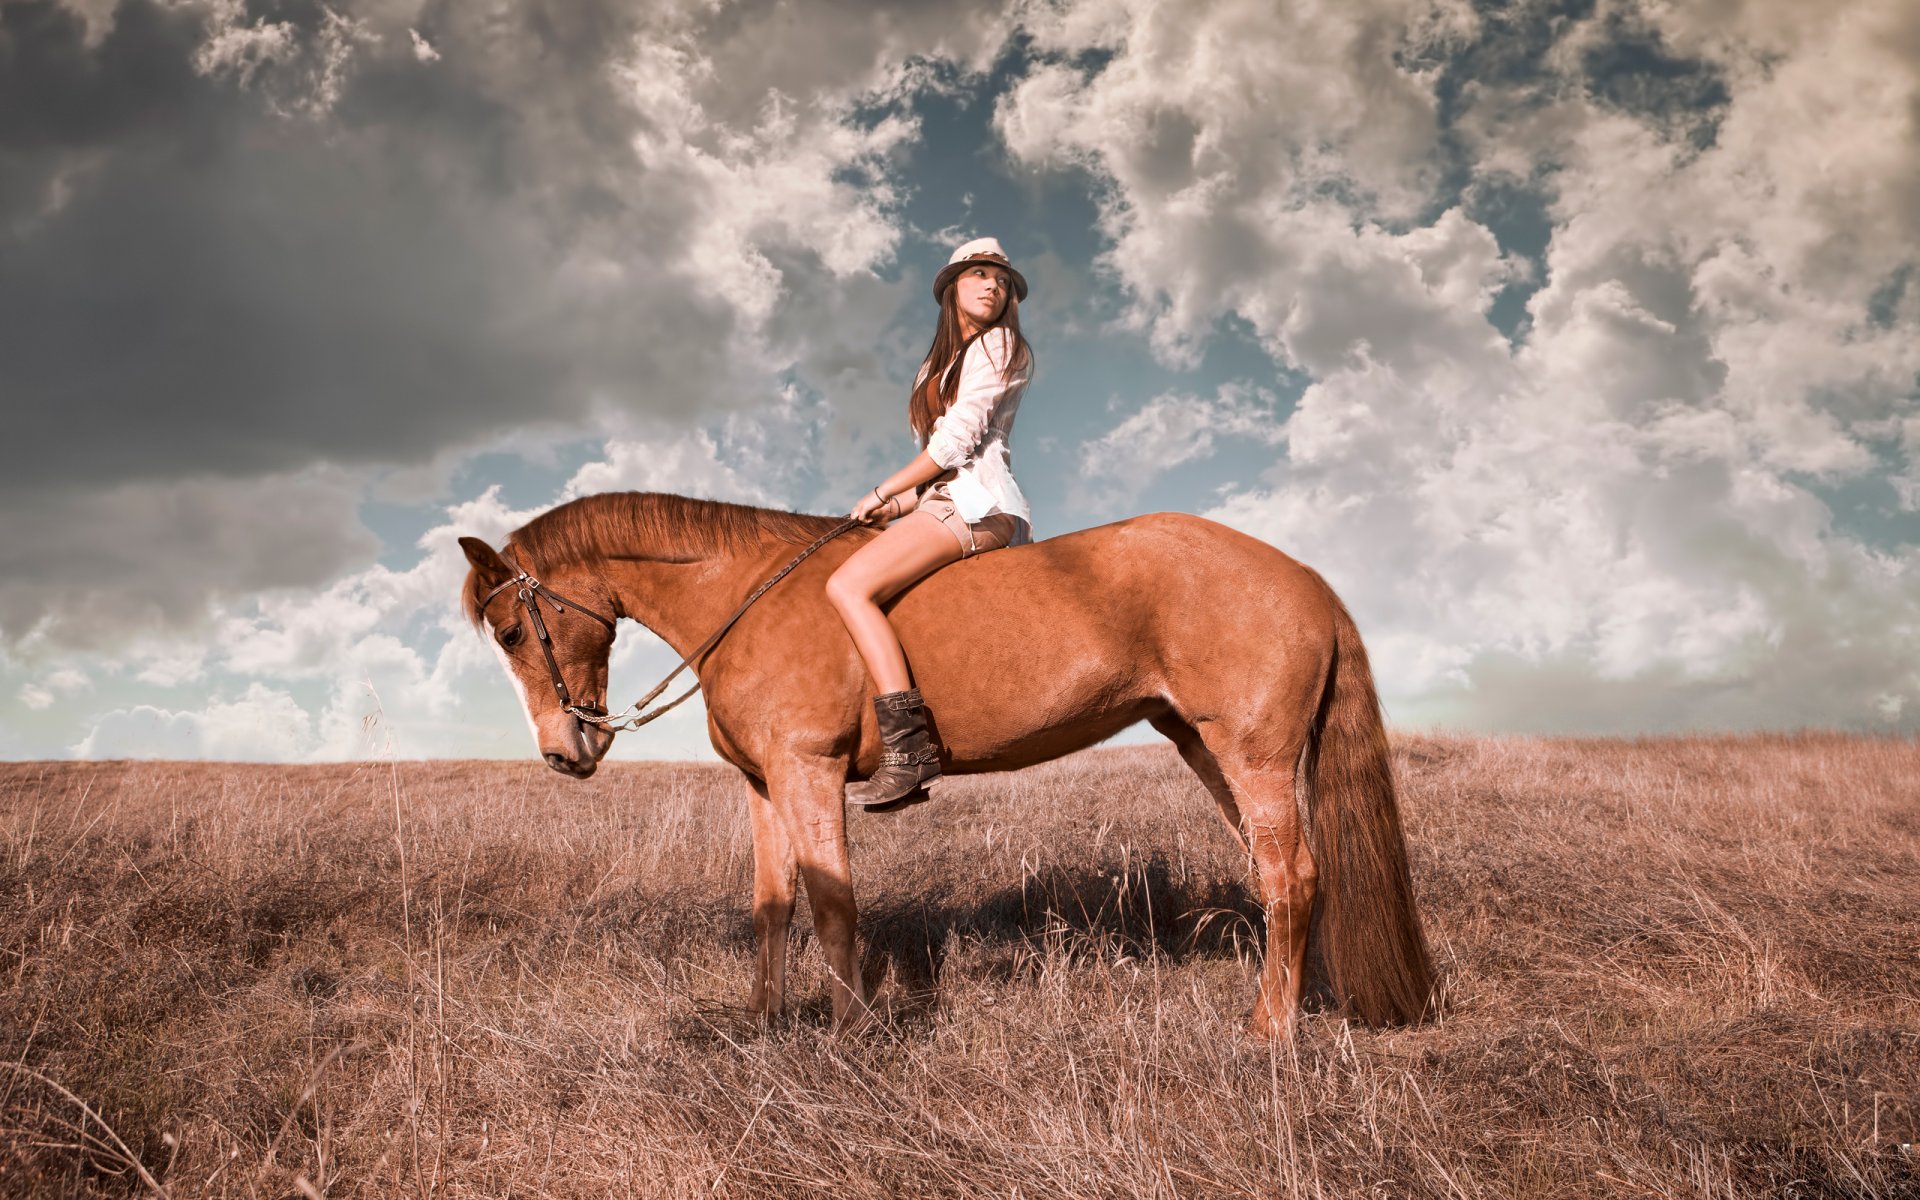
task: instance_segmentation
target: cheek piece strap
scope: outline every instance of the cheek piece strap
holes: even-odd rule
[[[570,608],[599,622],[613,635],[617,629],[614,620],[546,588],[534,577],[522,571],[514,577],[492,589],[482,601],[480,607],[483,615],[488,604],[500,593],[510,588],[517,588],[516,597],[524,608],[541,647],[554,689],[564,710],[579,720],[592,721],[605,716],[605,709],[596,704],[576,704],[570,693],[553,651],[550,633],[540,609],[542,597],[559,615]]]

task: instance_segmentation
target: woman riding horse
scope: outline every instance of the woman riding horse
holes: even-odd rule
[[[877,809],[916,801],[935,774],[1010,770],[1064,756],[1144,720],[1173,742],[1250,858],[1265,915],[1266,946],[1251,1026],[1261,1036],[1291,1036],[1312,940],[1336,1004],[1371,1024],[1421,1020],[1433,1010],[1434,981],[1407,860],[1389,744],[1365,648],[1347,608],[1317,572],[1260,540],[1197,516],[1160,512],[1059,536],[960,570],[935,572],[954,559],[1029,539],[1026,508],[1007,466],[1006,437],[1032,362],[1015,317],[1027,285],[990,239],[962,246],[936,282],[942,322],[914,390],[910,421],[924,449],[853,511],[870,524],[651,493],[615,493],[574,499],[516,529],[500,552],[476,537],[459,540],[472,568],[462,588],[465,611],[492,643],[521,697],[541,755],[576,779],[593,774],[618,729],[636,729],[681,701],[644,711],[674,675],[625,713],[609,715],[604,703],[617,620],[630,617],[663,638],[697,674],[714,750],[743,773],[753,834],[753,922],[757,949],[748,1007],[770,1018],[783,1012],[788,932],[799,883],[804,883],[830,976],[835,1026],[855,1029],[870,1017],[855,937],[856,917],[846,800]],[[992,637],[954,637],[957,618],[992,606]],[[919,685],[940,705],[943,764],[934,756]],[[755,599],[792,572],[796,585],[748,611]],[[878,723],[864,718],[875,687]]]
[[[884,747],[880,767],[869,780],[848,786],[846,799],[871,811],[887,811],[928,798],[925,786],[942,772],[937,749],[931,744],[923,695],[912,683],[899,637],[879,605],[937,569],[959,559],[1031,540],[1029,507],[1011,474],[1008,445],[1019,401],[1031,375],[1032,353],[1019,327],[1018,306],[1029,289],[996,240],[988,236],[962,244],[935,278],[932,290],[941,307],[934,338],[913,385],[909,407],[909,423],[922,448],[913,460],[861,497],[851,517],[882,526],[883,532],[856,551],[827,581],[827,595],[844,622],[879,694],[874,702]]]

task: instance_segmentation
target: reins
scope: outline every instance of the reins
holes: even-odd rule
[[[583,705],[573,702],[553,652],[549,631],[538,606],[543,595],[558,614],[571,608],[604,624],[612,634],[616,631],[615,620],[551,590],[522,568],[518,574],[492,589],[479,605],[483,615],[492,598],[509,588],[517,588],[516,596],[526,610],[541,646],[556,693],[565,711],[583,723],[597,724],[614,732],[635,730],[672,710],[700,688],[697,680],[677,697],[650,712],[642,710],[664,692],[673,679],[714,646],[756,600],[824,544],[864,522],[848,518],[814,541],[771,577],[756,588],[713,633],[695,648],[652,690],[619,714],[606,714],[596,705]]]

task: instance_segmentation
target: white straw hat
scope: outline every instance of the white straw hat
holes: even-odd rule
[[[1019,271],[1012,266],[999,242],[994,237],[981,237],[963,244],[954,251],[947,266],[940,271],[933,282],[933,295],[938,301],[948,285],[968,267],[979,262],[989,262],[1004,268],[1011,277],[1016,297],[1022,302],[1027,298],[1028,285]]]

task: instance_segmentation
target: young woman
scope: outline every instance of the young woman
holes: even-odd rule
[[[1030,510],[1011,474],[1008,443],[1019,401],[1031,375],[1033,353],[1019,330],[1018,305],[1027,295],[1027,284],[994,238],[981,238],[959,246],[933,283],[940,313],[932,345],[916,378],[909,405],[910,427],[923,448],[914,459],[863,496],[850,515],[881,527],[882,533],[855,552],[828,580],[826,593],[844,620],[879,692],[874,701],[884,746],[880,768],[869,780],[848,787],[848,801],[882,812],[926,798],[925,785],[940,774],[938,754],[930,742],[922,695],[912,684],[899,640],[879,605],[937,568],[967,556],[1030,541]]]

